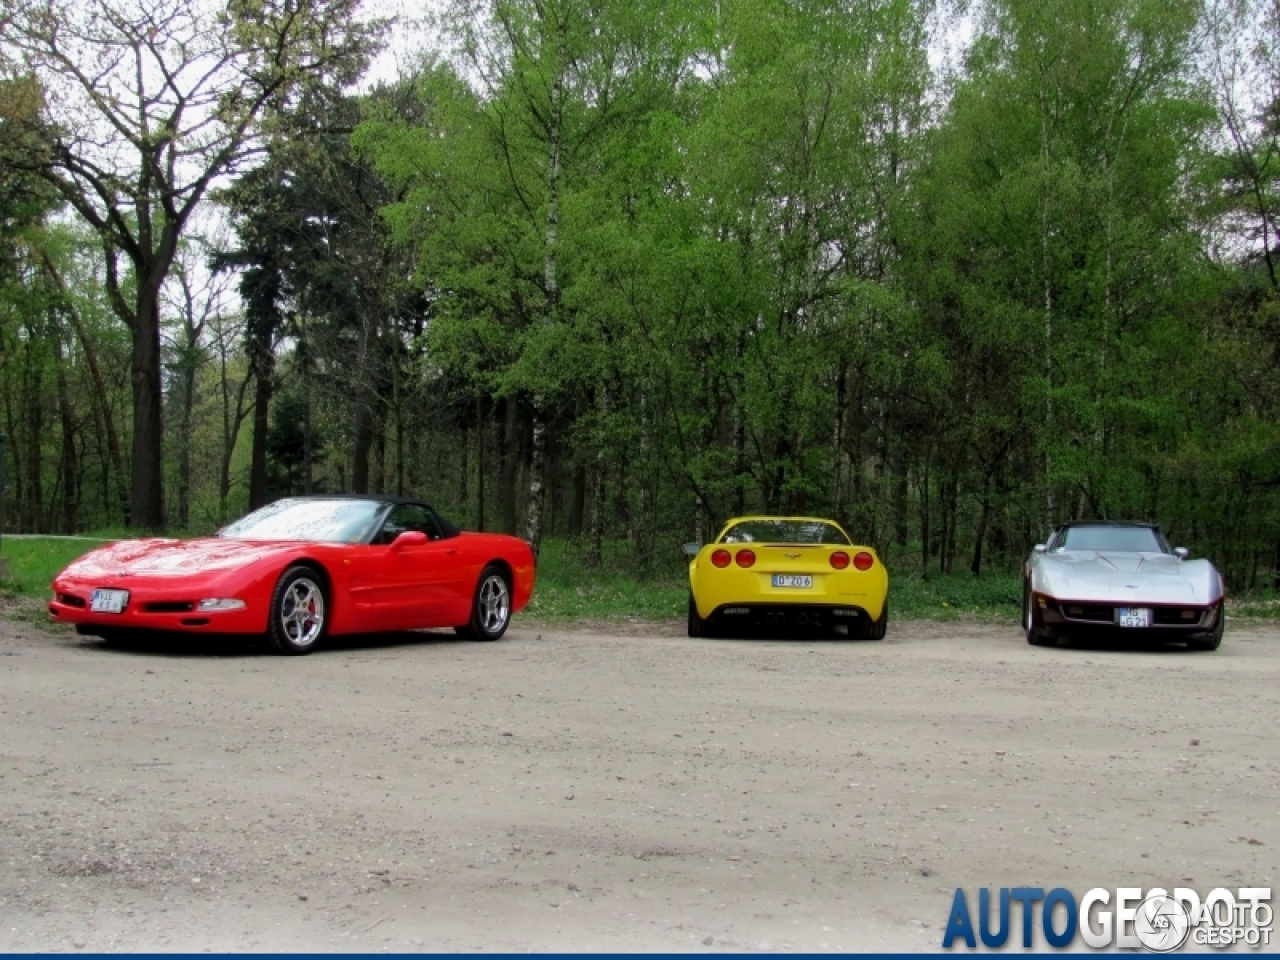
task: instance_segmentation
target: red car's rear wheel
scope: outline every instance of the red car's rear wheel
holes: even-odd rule
[[[458,634],[484,641],[495,641],[503,635],[509,626],[512,613],[511,589],[507,576],[498,565],[489,565],[482,572],[473,598],[471,619],[467,625],[454,628]]]

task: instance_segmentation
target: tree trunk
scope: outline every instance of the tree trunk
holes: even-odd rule
[[[394,415],[395,433],[395,454],[394,467],[396,496],[405,496],[406,465],[405,460],[405,432],[400,363],[400,354],[401,340],[399,330],[393,324],[392,335],[392,355],[391,362],[392,384],[392,411]],[[465,503],[465,490],[463,501]]]
[[[649,468],[649,446],[645,396],[641,394],[639,401],[639,434],[635,465],[639,476],[638,491],[638,505],[631,517],[632,541],[638,568],[642,573],[647,572],[651,563],[651,547],[652,541],[648,534],[653,506],[653,493],[652,484],[644,481],[653,476]]]
[[[943,574],[952,573],[956,542],[958,479],[954,473],[947,473],[943,485],[943,498],[942,533],[940,559],[940,569]]]
[[[921,573],[923,580],[928,578],[931,547],[929,484],[929,464],[927,456],[921,465],[918,482],[919,486],[919,510],[921,541]]]
[[[747,479],[745,415],[740,405],[735,402],[733,436],[735,481],[734,488],[734,501],[735,515],[740,516],[745,515],[745,503]]]
[[[567,532],[572,537],[577,537],[582,535],[584,529],[586,500],[586,489],[588,480],[586,468],[582,465],[576,465],[572,470],[570,476],[567,510]]]
[[[471,442],[470,438],[472,432],[465,424],[461,431],[460,457],[461,461],[459,473],[460,480],[458,501],[460,510],[465,510],[470,504],[470,481],[471,459],[470,452]]]
[[[270,405],[273,393],[274,356],[269,347],[254,346],[255,396],[249,483],[249,510],[255,510],[268,503],[267,474],[267,447]]]
[[[61,456],[62,480],[63,532],[71,536],[77,532],[78,520],[78,485],[77,452],[74,433],[74,419],[63,354],[62,338],[59,331],[54,330],[55,360],[62,447]]]
[[[1050,153],[1048,123],[1049,110],[1046,100],[1046,93],[1042,86],[1039,92],[1041,130],[1042,193],[1041,198],[1041,248],[1043,295],[1043,358],[1045,382],[1045,447],[1044,454],[1046,527],[1052,529],[1057,513],[1056,497],[1051,477],[1052,459],[1048,444],[1053,435],[1052,358],[1053,304],[1050,259],[1050,227],[1048,190],[1050,181]]]
[[[546,450],[546,422],[542,407],[541,398],[535,397],[533,402],[531,446],[529,464],[528,481],[529,499],[527,513],[525,538],[532,545],[535,552],[539,549],[542,535],[542,518],[544,495],[544,485]]]
[[[908,539],[908,471],[904,451],[898,445],[892,452],[890,460],[890,469],[892,476],[892,499],[894,538],[898,546],[906,546]]]
[[[44,404],[43,357],[38,355],[39,331],[33,323],[28,326],[29,339],[23,352],[26,390],[23,399],[25,409],[26,457],[26,482],[20,498],[22,522],[27,532],[43,533],[43,462]]]
[[[220,332],[218,343],[220,358],[220,392],[222,400],[222,435],[223,445],[219,472],[218,495],[218,524],[222,524],[228,521],[228,503],[231,481],[230,475],[231,464],[242,423],[247,413],[245,409],[245,398],[251,379],[249,375],[244,376],[236,390],[234,407],[232,401],[230,382],[228,374],[228,350],[226,337]]]
[[[486,420],[482,415],[482,402],[478,396],[476,401],[477,441],[477,492],[476,529],[482,533],[485,529],[485,480],[487,467],[486,458],[486,443],[487,425]]]
[[[314,492],[314,433],[310,373],[305,367],[302,372],[302,383],[304,406],[303,441],[303,488],[304,494],[309,495]]]
[[[515,534],[517,528],[516,505],[517,469],[518,465],[517,444],[518,411],[515,399],[507,396],[500,403],[502,414],[502,428],[499,447],[499,502],[501,530],[505,533]]]
[[[195,398],[196,372],[194,367],[184,363],[182,371],[182,400],[179,443],[178,481],[177,500],[178,524],[180,528],[187,529],[190,521],[190,499],[192,464],[192,431],[193,411]]]
[[[122,521],[127,525],[129,516],[128,492],[124,486],[125,474],[118,433],[96,347],[89,335],[80,313],[72,299],[60,272],[46,250],[41,247],[40,258],[47,275],[51,278],[59,292],[62,306],[71,324],[89,370],[91,386],[106,440],[107,462],[104,466],[104,474],[112,474],[110,480],[104,475],[104,484],[111,483],[118,501]]]
[[[591,510],[588,531],[588,552],[586,556],[586,566],[598,569],[602,564],[603,541],[606,495],[606,462],[602,451],[598,454],[596,467],[593,471],[593,484]]]
[[[386,418],[374,416],[373,421],[373,444],[371,470],[371,492],[382,495],[386,490]]]
[[[139,280],[136,313],[132,327],[131,373],[133,408],[133,434],[129,526],[160,531],[164,526],[163,467],[163,403],[158,283],[148,282],[152,279],[144,275]]]
[[[373,443],[373,412],[362,390],[355,402],[355,419],[352,457],[351,488],[352,492],[360,494],[369,494],[370,453]]]
[[[990,483],[990,474],[983,478],[983,488],[981,500],[981,510],[975,534],[973,553],[969,571],[975,576],[979,574],[981,569],[983,544],[985,539],[991,513],[991,506],[989,493]]]

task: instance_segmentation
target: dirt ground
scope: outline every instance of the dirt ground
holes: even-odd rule
[[[240,644],[172,639],[123,649],[26,623],[0,623],[0,950],[913,950],[938,948],[956,886],[1066,886],[1078,895],[1091,887],[1280,885],[1280,630],[1234,624],[1217,654],[1168,649],[1032,648],[1008,625],[894,623],[885,642],[746,639],[689,641],[676,624],[566,631],[520,624],[496,645],[422,633],[344,641],[306,658],[275,658]]]

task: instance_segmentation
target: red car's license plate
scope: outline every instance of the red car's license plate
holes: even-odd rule
[[[103,613],[122,613],[128,603],[129,591],[108,589],[95,589],[91,595],[90,604],[90,612]]]

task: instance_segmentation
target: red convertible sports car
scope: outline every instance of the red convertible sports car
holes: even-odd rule
[[[75,624],[78,632],[113,639],[139,629],[265,635],[282,654],[307,654],[327,635],[448,626],[478,640],[497,640],[507,630],[512,614],[528,604],[535,580],[535,559],[528,542],[508,535],[460,532],[424,503],[399,498],[333,495],[282,499],[248,515],[208,538],[124,540],[93,550],[68,566],[54,580],[49,612],[53,620]]]

